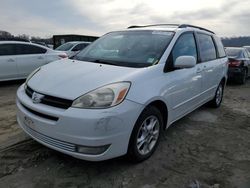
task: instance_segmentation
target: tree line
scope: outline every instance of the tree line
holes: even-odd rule
[[[0,40],[11,40],[24,41],[31,42],[29,41],[36,42],[43,42],[47,44],[53,44],[53,40],[52,37],[40,38],[42,37],[34,36],[30,36],[26,34],[13,35],[10,33],[6,31],[1,31],[0,29]]]
[[[227,38],[229,37],[223,38],[222,39],[222,43],[223,43],[225,47],[235,47],[250,46],[250,36],[242,36],[238,37],[233,37]]]

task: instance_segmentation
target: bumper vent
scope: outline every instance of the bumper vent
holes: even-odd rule
[[[48,95],[44,95],[44,97],[42,98],[40,103],[55,107],[65,109],[67,109],[72,105],[73,101],[71,100],[60,98]],[[25,91],[27,95],[31,98],[32,98],[32,96],[35,91],[31,88],[28,85]]]
[[[66,142],[49,137],[36,131],[32,129],[27,126],[25,126],[25,130],[32,136],[38,140],[40,140],[42,142],[55,147],[60,149],[72,152],[76,152],[76,145],[71,143]]]

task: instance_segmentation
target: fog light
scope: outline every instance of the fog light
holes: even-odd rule
[[[103,153],[109,148],[110,144],[109,145],[99,146],[92,147],[88,146],[77,146],[77,152],[85,154],[94,155],[102,154]]]

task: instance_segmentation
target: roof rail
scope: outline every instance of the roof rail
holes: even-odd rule
[[[197,26],[186,24],[181,24],[181,26],[180,24],[178,28],[184,28],[191,27],[195,28],[209,32],[215,34],[213,31],[207,29]]]
[[[190,27],[195,28],[209,32],[215,34],[213,31],[197,26],[186,24],[154,24],[152,25],[133,25],[128,27],[127,29],[138,28],[148,27],[159,26],[169,26],[179,28],[185,28]]]
[[[155,24],[151,25],[136,25],[130,26],[126,29],[139,28],[146,27],[161,26],[168,26],[177,27],[177,28],[181,25],[179,24]]]

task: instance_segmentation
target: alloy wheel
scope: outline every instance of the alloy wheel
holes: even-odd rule
[[[137,148],[138,152],[142,155],[146,155],[152,151],[156,145],[157,142],[159,138],[160,126],[159,119],[155,116],[151,116],[147,118],[146,118],[141,125],[137,135]]]
[[[223,93],[223,89],[221,84],[220,84],[216,92],[216,103],[218,106],[221,102]]]

